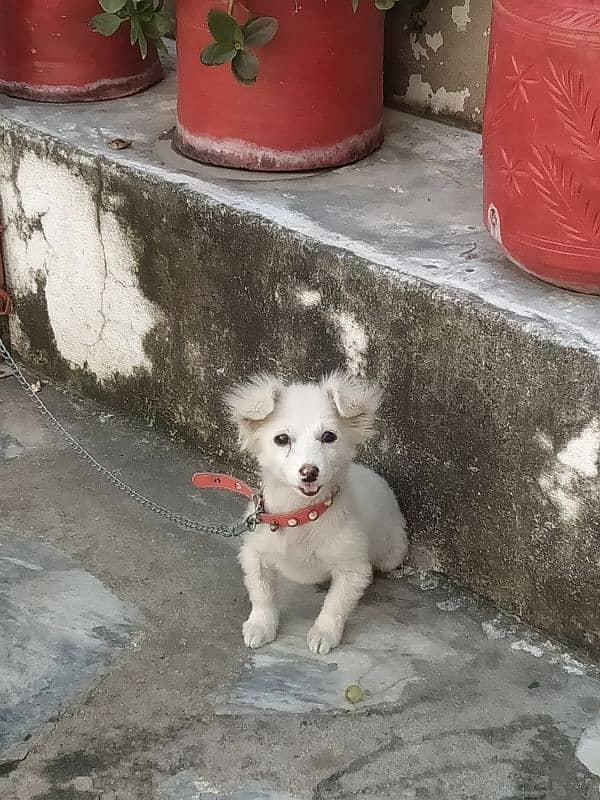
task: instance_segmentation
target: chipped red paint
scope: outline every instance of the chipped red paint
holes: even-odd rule
[[[124,25],[114,36],[106,38],[90,30],[88,21],[102,9],[96,0],[29,0],[0,0],[0,91],[13,96],[47,102],[66,102],[100,100],[122,97],[142,90],[159,81],[163,77],[162,67],[155,48],[151,47],[146,59],[142,60],[137,47],[132,47],[129,42],[128,26]]]
[[[283,3],[279,0],[253,0],[250,5],[253,13],[278,17],[279,30],[273,41],[258,51],[260,70],[256,85],[249,87],[238,84],[228,67],[206,67],[199,62],[199,53],[211,40],[206,24],[207,11],[214,5],[213,0],[178,0],[178,121],[175,142],[180,151],[193,158],[222,166],[271,171],[294,171],[336,166],[357,160],[375,150],[382,143],[383,78],[382,74],[384,14],[376,10],[370,0],[361,3],[358,13],[354,14],[350,0],[310,0],[295,7],[293,2]]]
[[[300,171],[338,165],[356,161],[372,152],[380,146],[383,140],[383,125],[379,123],[373,128],[331,145],[316,146],[302,150],[292,151],[284,151],[252,143],[242,139],[221,139],[193,134],[179,125],[176,136],[176,146],[181,153],[197,160],[208,162],[215,165],[261,171]]]

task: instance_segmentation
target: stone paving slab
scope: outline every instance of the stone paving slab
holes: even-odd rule
[[[83,569],[70,557],[35,537],[29,537],[0,525],[0,639],[3,643],[0,652],[0,766],[25,758],[32,744],[31,740],[41,727],[56,720],[64,708],[81,701],[122,652],[136,644],[136,633],[139,629],[135,614],[99,581]]]

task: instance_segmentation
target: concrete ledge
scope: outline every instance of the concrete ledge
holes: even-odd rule
[[[389,118],[385,148],[365,162],[334,172],[269,180],[192,165],[175,155],[163,135],[174,123],[173,78],[141,96],[98,105],[50,108],[3,98],[0,125],[0,187],[5,225],[4,256],[17,311],[11,325],[14,345],[24,358],[72,381],[91,394],[195,441],[213,463],[235,463],[234,436],[224,420],[218,397],[230,382],[255,370],[274,370],[290,376],[310,377],[342,364],[380,378],[387,385],[380,437],[366,456],[393,481],[410,520],[416,556],[536,625],[600,654],[598,565],[600,560],[598,454],[600,447],[599,394],[600,300],[550,289],[522,275],[505,261],[480,227],[479,137],[394,113]],[[116,137],[133,140],[131,148],[113,152],[105,142]]]

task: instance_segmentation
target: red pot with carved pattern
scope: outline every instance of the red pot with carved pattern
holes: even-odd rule
[[[515,263],[538,278],[563,287],[591,293],[600,292],[600,4],[597,0],[494,0],[489,56],[489,70],[484,121],[484,216],[487,227]]]
[[[124,25],[112,36],[104,37],[90,30],[88,21],[101,11],[98,0],[0,0],[0,92],[18,97],[49,102],[64,102],[111,99],[135,93],[152,85],[162,78],[162,67],[155,48],[151,45],[146,59],[142,60],[138,48],[130,45],[128,27]]]
[[[353,13],[351,0],[259,0],[245,0],[238,13],[243,17],[245,4],[254,15],[278,18],[279,27],[274,39],[258,51],[260,70],[255,84],[248,87],[237,82],[228,66],[204,66],[199,59],[200,52],[212,41],[207,22],[208,11],[219,4],[214,0],[177,0],[178,93],[176,147],[191,158],[223,166],[272,171],[306,170],[347,164],[368,154],[381,145],[383,97],[382,77],[384,14],[374,7],[372,0],[362,0],[357,13]]]

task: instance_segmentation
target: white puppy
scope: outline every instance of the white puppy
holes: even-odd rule
[[[318,383],[285,385],[272,376],[258,376],[232,390],[225,402],[239,430],[241,446],[255,456],[261,466],[264,511],[275,514],[294,512],[333,497],[333,504],[315,522],[274,531],[263,523],[246,537],[239,556],[253,611],[243,627],[245,645],[255,649],[276,639],[279,620],[275,586],[277,573],[302,585],[332,581],[322,609],[308,635],[308,646],[312,652],[324,654],[339,644],[348,617],[371,582],[373,568],[388,572],[403,562],[408,548],[405,520],[387,483],[370,469],[353,462],[356,447],[370,437],[381,398],[380,388],[338,371]]]

